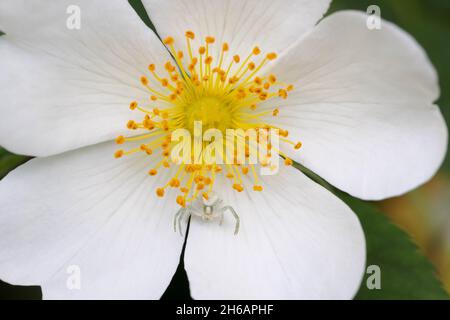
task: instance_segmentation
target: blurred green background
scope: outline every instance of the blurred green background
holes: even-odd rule
[[[369,274],[365,276],[357,299],[448,299],[450,292],[450,157],[447,155],[444,165],[435,178],[424,186],[404,196],[377,203],[369,203],[354,199],[334,189],[312,173],[307,172],[311,177],[329,188],[347,202],[358,215],[362,223],[367,239],[368,252],[367,263],[381,266],[382,290],[369,290],[365,284]],[[450,68],[448,62],[450,55],[450,0],[334,0],[329,13],[339,10],[352,9],[365,11],[369,5],[379,5],[382,17],[395,23],[414,36],[425,49],[439,73],[442,93],[438,103],[448,123],[450,119]],[[0,298],[40,299],[40,291],[38,287],[17,287],[0,282]],[[189,298],[189,291],[186,275],[181,264],[169,288],[163,298]],[[9,171],[28,160],[28,158],[11,154],[0,148],[0,178],[4,177]],[[131,0],[130,2],[147,23],[151,24],[139,0]]]

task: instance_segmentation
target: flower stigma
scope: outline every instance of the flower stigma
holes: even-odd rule
[[[274,153],[283,157],[285,165],[292,165],[293,161],[280,150],[272,146],[268,132],[272,129],[276,130],[277,138],[298,150],[303,144],[288,139],[289,132],[266,122],[266,117],[277,117],[281,111],[277,108],[258,110],[262,103],[275,99],[287,99],[290,91],[294,89],[293,85],[280,82],[275,75],[260,75],[262,69],[278,58],[277,54],[272,52],[264,54],[256,45],[245,58],[230,54],[230,46],[226,43],[222,43],[219,48],[219,54],[215,61],[212,48],[218,45],[213,37],[209,36],[197,43],[195,34],[189,30],[185,33],[186,45],[185,51],[177,50],[174,38],[168,37],[163,41],[169,50],[174,59],[166,62],[164,66],[148,65],[148,73],[158,85],[154,86],[146,75],[141,76],[140,83],[149,93],[148,102],[140,106],[136,101],[130,102],[129,109],[138,111],[142,117],[139,121],[129,120],[126,125],[128,129],[139,132],[128,137],[120,136],[116,138],[116,143],[120,145],[133,141],[140,141],[140,146],[127,151],[120,149],[113,155],[118,158],[140,152],[156,157],[161,160],[147,172],[151,176],[156,176],[160,170],[177,166],[176,173],[166,183],[155,190],[157,197],[164,197],[167,188],[175,188],[180,191],[175,200],[182,208],[200,196],[207,199],[212,191],[217,175],[221,174],[230,180],[230,185],[236,191],[241,193],[244,189],[243,177],[248,175],[252,182],[254,191],[263,191],[255,164],[238,161],[237,150],[244,150],[245,159],[249,158],[251,152],[256,151],[262,167],[271,166],[270,156]],[[173,138],[173,134],[176,130],[183,129],[195,136],[196,132],[196,123],[201,123],[200,129],[205,132],[212,128],[226,135],[229,129],[249,131],[255,130],[257,143],[266,137],[266,152],[261,152],[255,143],[245,139],[238,140],[230,161],[224,163],[217,161],[208,163],[202,160],[208,143],[202,140],[202,151],[189,157],[190,161],[174,162],[170,155],[177,143]],[[218,152],[221,159],[225,158],[224,150],[231,141],[226,140]],[[230,62],[225,65],[226,60]]]

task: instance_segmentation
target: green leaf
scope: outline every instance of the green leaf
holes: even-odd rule
[[[0,179],[7,175],[9,172],[21,164],[22,164],[31,158],[28,157],[19,155],[15,155],[10,153],[4,149],[0,148]]]
[[[130,4],[142,20],[142,21],[156,33],[157,31],[154,26],[149,17],[147,12],[144,7],[141,1],[142,0],[128,0]]]
[[[388,218],[372,204],[358,200],[347,195],[341,197],[353,210],[359,217],[366,237],[367,247],[367,266],[376,265],[380,267],[381,273],[381,289],[368,290],[366,282],[371,273],[365,275],[356,299],[449,299],[436,275],[436,270],[418,249],[406,233],[390,222]]]

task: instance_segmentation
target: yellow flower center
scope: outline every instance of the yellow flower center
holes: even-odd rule
[[[255,164],[244,164],[236,159],[236,151],[233,162],[224,164],[199,162],[177,164],[173,163],[170,156],[175,143],[172,139],[172,133],[178,129],[186,129],[194,135],[194,123],[201,122],[203,132],[209,129],[217,129],[224,134],[230,129],[255,130],[259,138],[270,129],[277,129],[278,138],[283,142],[290,144],[296,149],[300,149],[302,143],[289,140],[287,131],[272,125],[263,120],[268,116],[276,117],[280,112],[278,108],[258,110],[259,104],[272,99],[286,99],[293,86],[279,81],[275,75],[258,75],[264,67],[277,58],[275,52],[263,55],[259,47],[254,47],[244,60],[238,54],[226,59],[230,49],[227,43],[221,44],[218,61],[214,61],[212,47],[216,45],[214,37],[207,36],[202,43],[195,44],[195,34],[188,30],[185,35],[186,39],[186,53],[176,49],[174,38],[168,37],[164,41],[175,60],[166,62],[162,71],[153,64],[149,64],[148,70],[159,86],[151,86],[147,76],[142,76],[139,81],[149,92],[149,103],[141,106],[135,101],[130,103],[130,109],[140,111],[142,116],[141,120],[128,120],[127,129],[139,131],[141,133],[129,137],[119,136],[116,140],[116,144],[123,144],[127,141],[142,141],[140,147],[127,151],[119,150],[114,154],[117,159],[140,151],[152,156],[161,154],[161,161],[154,167],[149,169],[149,176],[155,176],[163,168],[178,167],[173,177],[162,186],[156,189],[156,195],[163,197],[167,188],[178,188],[180,193],[175,200],[181,207],[201,196],[207,199],[213,188],[217,174],[223,174],[230,179],[232,188],[240,193],[244,189],[243,176],[250,174],[253,181],[253,191],[262,191]],[[270,166],[269,158],[273,152],[284,157],[286,166],[293,162],[279,150],[272,149],[271,142],[267,140],[267,154],[259,155],[261,166]],[[246,159],[255,148],[247,139],[237,141],[237,148],[244,150]],[[156,103],[165,106],[158,108],[151,106]],[[225,66],[227,60],[231,61]]]
[[[184,107],[185,119],[184,127],[188,129],[193,135],[194,121],[201,121],[203,127],[203,131],[210,129],[217,129],[224,133],[228,129],[233,127],[232,123],[234,116],[231,103],[226,101],[221,96],[205,96],[191,102],[192,101],[187,102]]]

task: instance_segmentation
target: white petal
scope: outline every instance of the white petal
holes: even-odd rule
[[[139,18],[127,1],[119,0],[108,1],[66,0],[50,3],[46,1],[34,1],[32,6],[29,1],[3,0],[0,4],[0,19],[7,18],[4,23],[6,35],[0,37],[0,113],[0,145],[16,153],[45,156],[108,140],[123,132],[127,121],[135,117],[128,108],[131,101],[148,102],[150,94],[140,83],[140,76],[147,73],[147,65],[152,62],[161,65],[170,58],[165,48],[154,34]],[[81,11],[81,30],[71,30],[66,27],[66,21],[71,15],[65,13],[68,5],[78,5]]]
[[[280,116],[276,120],[277,124],[290,131],[290,139],[303,141],[303,148],[296,153],[291,146],[285,150],[287,154],[311,169],[337,187],[359,198],[375,200],[401,194],[415,188],[433,176],[443,161],[447,147],[447,128],[438,107],[432,104],[440,96],[436,72],[420,46],[408,35],[389,22],[383,21],[381,30],[370,30],[366,28],[366,15],[356,12],[340,12],[324,19],[313,32],[308,35],[286,55],[280,58],[279,64],[272,70],[284,81],[295,84],[296,90],[284,101],[280,103]]]
[[[175,40],[177,44],[185,45],[185,31],[192,30],[200,40],[208,36],[216,37],[216,43],[212,49],[221,48],[222,42],[227,42],[230,46],[230,52],[225,58],[224,66],[234,54],[239,54],[244,58],[250,53],[254,46],[260,46],[264,53],[274,51],[280,53],[293,43],[298,37],[312,28],[328,9],[331,0],[297,0],[293,1],[277,0],[192,0],[188,1],[180,0],[144,0],[143,3],[157,31],[164,38],[171,35]],[[213,57],[217,60],[218,56]]]
[[[365,240],[360,224],[356,216],[343,202],[293,168],[283,168],[278,175],[265,177],[264,191],[260,193],[251,191],[238,194],[222,186],[222,194],[225,204],[231,205],[240,217],[240,232],[233,236],[234,220],[229,212],[225,214],[224,224],[220,227],[217,222],[204,222],[196,217],[192,217],[185,255],[185,266],[189,279],[192,296],[197,299],[345,299],[352,298],[358,289],[362,276],[365,263]]]
[[[115,147],[110,142],[47,158],[37,158],[16,169],[0,182],[0,279],[14,284],[27,285],[35,284],[42,285],[44,298],[55,299],[104,299],[121,298],[152,299],[159,298],[167,287],[177,267],[184,239],[173,231],[172,222],[177,206],[169,194],[166,200],[156,199],[155,188],[165,184],[168,176],[149,177],[147,171],[153,164],[149,157],[138,155],[115,159],[111,156]],[[68,289],[67,282],[76,284],[77,271],[73,268],[79,268],[81,289]]]

